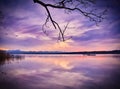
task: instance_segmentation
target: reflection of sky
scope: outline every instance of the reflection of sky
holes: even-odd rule
[[[43,8],[39,5],[33,3],[33,0],[0,0],[0,10],[4,16],[3,23],[0,27],[0,44],[1,48],[9,49],[13,49],[32,50],[57,50],[68,51],[67,48],[70,51],[89,50],[105,50],[118,49],[119,47],[119,43],[120,33],[119,29],[120,17],[120,13],[118,13],[119,8],[118,1],[117,2],[112,0],[105,0],[105,3],[100,0],[98,0],[100,4],[97,4],[97,6],[100,10],[104,9],[106,5],[109,5],[109,8],[107,18],[98,26],[95,25],[86,18],[80,15],[78,15],[78,12],[73,13],[67,15],[66,13],[65,15],[63,11],[55,10],[54,13],[52,9],[52,13],[54,17],[54,19],[58,21],[61,27],[64,27],[64,23],[65,24],[69,21],[70,21],[69,28],[66,33],[68,36],[72,36],[73,38],[69,40],[64,43],[63,42],[59,43],[52,39],[53,38],[57,37],[58,33],[55,29],[54,31],[52,26],[48,30],[49,35],[48,37],[42,32],[41,27],[44,22],[46,17],[44,8]]]
[[[38,56],[28,56],[28,54],[25,58],[25,60],[11,62],[10,64],[6,64],[1,67],[6,73],[7,75],[5,76],[13,75],[10,77],[20,82],[24,86],[29,86],[30,88],[31,89],[45,88],[50,89],[48,88],[57,89],[55,88],[62,89],[66,89],[66,87],[68,87],[74,89],[79,89],[80,87],[89,85],[89,83],[92,83],[96,85],[99,84],[97,85],[104,83],[104,81],[110,80],[111,82],[110,76],[111,78],[111,72],[112,74],[114,70],[120,66],[119,58],[110,56],[70,56],[62,56],[64,57],[58,56]],[[87,88],[82,88],[85,89],[89,89]],[[104,79],[109,78],[106,80]]]

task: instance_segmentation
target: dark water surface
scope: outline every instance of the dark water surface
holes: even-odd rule
[[[0,89],[120,89],[120,55],[102,55],[92,56],[72,55],[21,55],[25,57],[22,57],[19,61],[18,59],[14,59],[0,63]]]

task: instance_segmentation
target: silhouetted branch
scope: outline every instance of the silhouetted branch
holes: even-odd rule
[[[49,20],[50,20],[55,29],[58,29],[59,30],[59,34],[58,39],[62,40],[61,39],[63,40],[61,41],[65,41],[65,37],[64,36],[66,35],[64,35],[67,28],[68,24],[66,25],[65,29],[62,30],[58,23],[54,20],[53,19],[53,18],[49,10],[49,6],[50,7],[58,9],[62,9],[70,11],[77,11],[83,15],[84,16],[90,19],[90,21],[94,21],[96,24],[96,25],[104,19],[103,14],[104,16],[107,11],[108,10],[105,10],[101,13],[97,14],[99,13],[95,13],[95,9],[90,11],[86,11],[81,8],[80,5],[84,5],[85,8],[86,6],[86,8],[90,6],[91,4],[95,4],[96,0],[56,0],[58,1],[54,0],[52,0],[56,3],[54,4],[52,4],[46,3],[40,0],[33,0],[35,4],[36,3],[37,3],[43,6],[46,10],[48,15],[47,14],[47,18],[43,26],[43,30],[44,28],[44,27],[47,23]]]

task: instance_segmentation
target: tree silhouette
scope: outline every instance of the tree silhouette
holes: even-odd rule
[[[96,4],[96,0],[51,0],[52,2],[52,4],[50,3],[45,2],[45,0],[44,1],[40,0],[33,0],[35,4],[36,3],[37,3],[44,7],[47,13],[47,17],[45,23],[44,23],[42,28],[45,34],[46,32],[44,28],[49,21],[51,21],[51,22],[54,27],[54,28],[59,30],[59,33],[58,40],[63,41],[67,40],[65,38],[65,31],[67,30],[68,24],[68,22],[64,29],[62,29],[58,23],[56,23],[58,22],[54,20],[52,15],[51,14],[51,10],[50,12],[49,7],[57,9],[63,9],[69,12],[73,11],[77,11],[84,16],[90,19],[90,21],[94,21],[96,24],[96,25],[104,19],[104,15],[106,14],[107,10],[108,9],[106,9],[101,12],[97,13],[97,9],[93,8],[90,10],[86,10],[89,9],[90,6]],[[84,8],[86,9],[83,9]]]

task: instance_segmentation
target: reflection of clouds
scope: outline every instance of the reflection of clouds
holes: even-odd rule
[[[72,69],[73,68],[72,64],[71,66],[69,61],[56,61],[58,60],[54,61],[54,64],[59,66],[65,69]]]
[[[56,55],[50,55],[44,56],[46,55],[42,56],[43,55],[34,57],[34,61],[32,57],[28,57],[30,61],[31,60],[33,62],[39,63],[44,65],[46,66],[50,66],[49,69],[50,67],[53,68],[59,67],[63,69],[67,69],[69,70],[75,67],[80,66],[78,67],[83,66],[87,66],[85,65],[89,66],[93,65],[95,68],[95,66],[100,67],[100,66],[103,67],[107,67],[107,65],[115,64],[120,63],[116,61],[118,60],[114,60],[112,57],[116,56],[114,55],[103,55],[89,56],[75,55],[77,56],[73,55],[74,56],[70,55],[72,56],[66,55],[60,55],[62,56]]]
[[[62,71],[64,72],[57,70],[59,71],[53,71],[52,74],[54,76],[47,81],[48,83],[60,85],[65,86],[73,86],[78,84],[81,85],[82,83],[82,81],[90,80],[90,78],[86,76],[85,77],[82,73],[68,72]],[[81,79],[81,83],[80,81]]]
[[[91,78],[90,78],[87,76],[86,76],[82,73],[68,72],[67,70],[66,72],[64,71],[59,70],[59,69],[55,71],[53,70],[54,71],[49,71],[49,73],[47,69],[47,72],[45,68],[45,70],[41,69],[37,70],[30,70],[22,69],[18,70],[12,71],[14,76],[18,76],[17,77],[22,79],[23,81],[27,83],[31,81],[31,82],[35,84],[31,84],[32,87],[39,87],[43,86],[41,87],[46,87],[46,88],[50,86],[56,86],[54,85],[58,86],[56,85],[64,86],[68,86],[73,87],[74,85],[78,86],[82,85],[83,81],[91,80]],[[41,80],[42,78],[42,82]],[[41,85],[42,84],[44,85]]]
[[[10,75],[12,75],[24,83],[29,85],[33,88],[32,89],[40,88],[45,89],[43,88],[51,89],[49,88],[55,89],[57,88],[66,89],[66,87],[72,87],[78,89],[87,82],[89,83],[90,82],[98,84],[102,82],[103,82],[104,79],[109,77],[110,75],[110,71],[114,69],[115,68],[114,65],[120,65],[120,61],[119,63],[117,59],[116,61],[115,58],[111,56],[107,55],[107,56],[102,55],[96,56],[74,56],[76,55],[70,56],[66,55],[68,56],[63,55],[59,56],[55,55],[51,55],[45,56],[40,55],[36,56],[36,55],[31,56],[31,55],[26,57],[26,61],[25,59],[24,61],[19,63],[19,67],[17,67],[18,65],[16,62],[14,66],[13,66],[14,68],[11,67],[12,70],[9,70]]]
[[[50,66],[50,68],[58,68],[56,67],[64,69],[68,69],[68,70],[73,68],[74,66],[75,65],[71,64],[73,61],[74,60],[69,60],[68,61],[69,57],[61,57],[61,58],[56,56],[52,56],[52,58],[50,57],[37,57],[33,59],[35,60],[28,59],[34,62],[40,63],[41,64],[42,62],[43,65]],[[59,59],[56,59],[57,58]],[[48,68],[49,68],[49,67],[48,66]]]
[[[35,70],[32,70],[20,69],[19,70],[17,69],[10,72],[15,74],[14,75],[18,76],[21,75],[30,75],[36,72]]]

